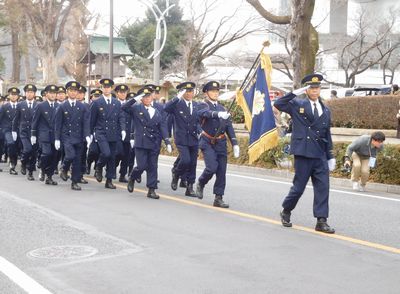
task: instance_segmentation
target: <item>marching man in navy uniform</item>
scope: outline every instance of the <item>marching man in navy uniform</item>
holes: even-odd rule
[[[37,89],[36,85],[31,84],[27,84],[24,89],[26,100],[19,103],[18,102],[16,114],[13,121],[12,128],[13,132],[13,136],[16,137],[17,131],[22,144],[21,161],[21,174],[26,175],[28,169],[27,179],[30,181],[34,181],[33,172],[35,170],[37,147],[37,145],[32,146],[30,139],[31,133],[31,126],[33,115],[34,109],[37,104],[35,100],[35,96]]]
[[[66,84],[68,99],[57,108],[55,116],[55,147],[57,151],[63,144],[65,155],[62,165],[60,176],[62,180],[67,181],[69,177],[68,174],[72,163],[71,186],[71,190],[81,190],[81,188],[78,184],[81,179],[81,155],[83,147],[82,141],[83,143],[84,139],[89,146],[91,142],[89,126],[89,109],[84,106],[82,102],[76,100],[76,99],[80,85],[77,81],[71,81]]]
[[[196,86],[194,82],[185,82],[177,85],[178,94],[179,95],[165,104],[164,111],[173,116],[174,126],[174,134],[175,144],[179,152],[179,161],[172,171],[172,177],[171,188],[176,191],[179,178],[183,181],[187,181],[185,196],[196,197],[196,194],[193,188],[193,184],[195,183],[198,151],[199,122],[197,113],[198,107],[198,102],[193,102],[194,90]]]
[[[19,97],[20,91],[17,87],[12,87],[8,89],[8,95],[10,102],[2,106],[0,110],[0,124],[4,134],[7,151],[8,156],[10,163],[10,168],[9,173],[12,175],[17,175],[18,173],[15,169],[17,164],[18,158],[18,151],[17,132],[12,132],[12,123],[16,114],[17,110],[17,104]]]
[[[280,214],[282,225],[286,227],[292,227],[290,219],[291,215],[291,211],[295,208],[298,201],[302,195],[309,179],[311,176],[314,192],[313,214],[317,221],[315,230],[326,233],[332,234],[336,231],[328,225],[327,220],[329,213],[329,171],[335,168],[336,162],[332,152],[333,147],[330,129],[331,119],[331,115],[330,111],[322,102],[320,98],[320,84],[323,79],[322,75],[318,74],[310,74],[303,78],[302,83],[305,87],[295,90],[279,99],[275,102],[274,106],[279,110],[287,113],[291,115],[293,122],[293,129],[291,139],[291,152],[294,156],[294,162],[295,174],[292,186],[282,205],[283,209]],[[297,97],[305,93],[305,97]]]
[[[218,82],[214,81],[210,81],[204,85],[203,92],[206,96],[205,102],[199,105],[198,113],[202,130],[199,145],[204,157],[205,168],[198,180],[196,192],[198,198],[202,200],[204,187],[215,174],[216,178],[213,190],[215,197],[213,205],[216,207],[229,208],[229,205],[223,201],[223,197],[226,184],[227,150],[227,143],[226,134],[227,134],[233,147],[234,157],[239,158],[239,148],[232,123],[229,119],[230,115],[222,105],[218,103],[219,90],[220,86]]]
[[[90,111],[90,129],[95,141],[97,142],[100,151],[99,158],[96,164],[95,175],[97,181],[102,183],[103,175],[103,167],[106,167],[106,179],[105,188],[116,189],[116,187],[111,180],[116,178],[116,168],[115,163],[117,148],[117,141],[125,139],[126,135],[125,124],[121,109],[121,103],[111,95],[112,87],[115,84],[113,80],[105,78],[100,80],[100,84],[102,85],[102,96],[91,104]]]
[[[56,109],[59,104],[55,101],[58,88],[56,85],[49,85],[45,87],[46,101],[39,103],[34,110],[31,129],[31,142],[33,146],[38,143],[41,150],[40,163],[41,173],[46,176],[45,184],[50,185],[57,185],[58,183],[52,179],[57,163],[58,152],[55,148],[54,143],[55,139],[54,134],[54,121]]]
[[[148,189],[147,197],[155,199],[159,199],[159,195],[156,194],[158,175],[158,156],[160,151],[162,138],[165,141],[168,153],[172,153],[172,147],[169,141],[166,123],[161,112],[156,108],[151,106],[153,87],[145,86],[138,91],[138,96],[130,100],[123,105],[122,109],[133,116],[134,136],[134,143],[136,159],[136,164],[130,176],[127,187],[128,191],[132,193],[134,189],[134,184],[136,180],[140,178],[142,173],[146,170],[147,178],[146,185]],[[135,103],[141,99],[142,103]]]

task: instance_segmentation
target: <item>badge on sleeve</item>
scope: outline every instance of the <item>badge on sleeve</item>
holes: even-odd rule
[[[304,114],[304,108],[302,107],[300,108],[299,109],[299,113]]]

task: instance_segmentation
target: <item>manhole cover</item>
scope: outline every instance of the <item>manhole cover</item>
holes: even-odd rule
[[[53,259],[75,259],[86,258],[94,255],[98,253],[98,249],[88,246],[80,246],[68,245],[66,246],[54,246],[41,248],[33,250],[27,253],[27,256],[32,258]]]

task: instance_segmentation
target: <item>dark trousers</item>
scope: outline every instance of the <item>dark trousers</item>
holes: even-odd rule
[[[72,163],[72,167],[71,180],[76,183],[81,179],[81,163],[82,143],[74,143],[74,144],[67,142],[63,142],[65,155],[62,165],[63,170],[68,171],[70,168]]]
[[[37,144],[36,144],[32,146],[32,145],[29,138],[21,138],[22,148],[21,159],[21,163],[26,166],[29,172],[33,172],[35,169],[36,160],[37,152]]]
[[[94,142],[94,141],[90,144],[87,156],[87,165],[90,167],[94,161],[96,163],[99,158],[99,152],[100,154],[99,148],[97,142]]]
[[[46,142],[41,142],[40,144],[41,148],[40,165],[40,167],[48,177],[51,177],[54,173],[55,167],[56,169],[57,163],[58,152],[55,148],[53,144]]]
[[[295,156],[294,161],[295,175],[293,181],[293,185],[290,189],[289,193],[284,200],[282,205],[285,210],[290,211],[296,207],[298,201],[302,195],[309,179],[311,177],[314,193],[313,211],[314,217],[323,217],[327,218],[329,215],[329,173],[328,164],[326,159],[308,158],[301,156]]]
[[[195,182],[196,176],[197,159],[198,153],[198,145],[193,146],[189,146],[177,145],[177,148],[179,152],[179,160],[173,172],[183,180],[189,182],[187,183],[192,184]]]
[[[224,192],[226,184],[226,174],[227,160],[227,156],[226,152],[217,152],[211,145],[207,144],[201,149],[203,153],[205,165],[205,168],[198,180],[198,182],[201,186],[205,186],[213,176],[215,173],[216,177],[213,189],[213,193],[216,195],[224,195]]]
[[[12,133],[10,132],[6,132],[5,135],[6,146],[7,148],[7,153],[11,164],[15,165],[17,164],[18,156],[18,141],[14,141],[12,137]]]
[[[80,157],[81,161],[80,167],[81,179],[85,173],[86,169],[87,156],[88,150],[86,141],[84,142],[82,142],[81,155]]]
[[[99,140],[98,145],[100,151],[99,158],[96,164],[97,168],[102,168],[106,165],[106,179],[110,180],[116,178],[116,167],[115,165],[117,142],[100,141]]]
[[[136,165],[132,171],[131,176],[130,174],[130,179],[135,180],[141,177],[142,174],[145,170],[147,175],[146,187],[151,188],[157,189],[158,169],[158,160],[159,150],[148,149],[140,148],[135,148],[136,161]]]
[[[130,142],[120,141],[117,143],[117,147],[116,166],[120,165],[119,166],[119,171],[120,177],[124,177],[126,176],[128,172],[128,168],[130,163],[131,151]]]

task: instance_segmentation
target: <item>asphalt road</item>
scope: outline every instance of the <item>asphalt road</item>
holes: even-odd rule
[[[355,193],[346,188],[332,187],[330,204],[331,216],[328,222],[338,231],[334,236],[314,232],[315,220],[312,216],[312,189],[308,188],[292,215],[294,228],[282,228],[279,219],[280,205],[290,186],[289,180],[264,175],[259,169],[229,167],[225,200],[232,206],[227,210],[213,208],[212,182],[206,187],[204,200],[185,197],[183,188],[175,192],[169,189],[171,158],[161,157],[159,168],[160,183],[158,192],[161,196],[160,201],[146,198],[145,176],[132,195],[128,193],[124,184],[114,191],[107,190],[91,178],[81,192],[71,191],[68,182],[63,182],[56,176],[60,186],[50,187],[38,181],[28,182],[22,175],[12,176],[7,173],[8,168],[1,164],[4,172],[0,174],[0,294],[27,293],[34,286],[26,282],[29,277],[50,293],[205,293],[399,293],[400,253],[400,195],[377,192]],[[26,277],[9,270],[8,262],[21,270]],[[47,293],[32,289],[32,293]]]

